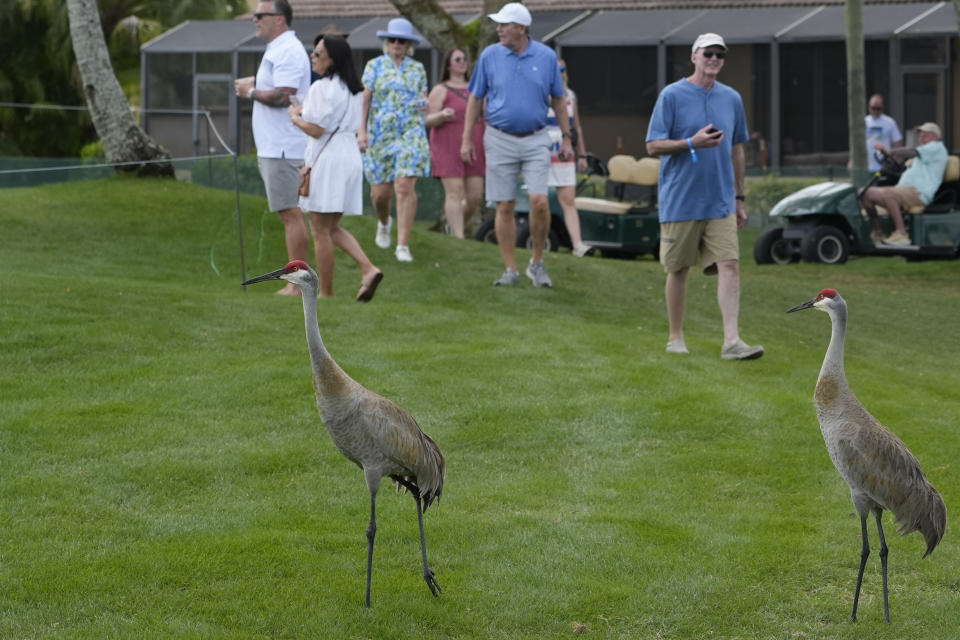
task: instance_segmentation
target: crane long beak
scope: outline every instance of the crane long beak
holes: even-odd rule
[[[242,287],[251,284],[268,280],[274,280],[281,279],[281,277],[285,272],[285,268],[282,268],[269,273],[249,279],[242,283]]]
[[[786,313],[789,313],[805,309],[812,308],[817,300],[817,297],[807,301],[799,305],[793,307],[787,310]]]

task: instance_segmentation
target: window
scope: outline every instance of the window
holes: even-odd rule
[[[562,56],[567,65],[569,82],[577,95],[581,116],[598,115],[621,115],[650,117],[658,94],[657,85],[657,53],[655,47],[569,47],[563,49]]]
[[[222,53],[197,53],[197,73],[207,73],[211,74],[222,73],[230,74],[232,72],[231,63],[231,53],[226,52]]]
[[[781,73],[782,151],[786,155],[847,151],[848,141],[845,45],[841,42],[821,42],[817,43],[786,44],[781,47]]]
[[[193,78],[192,53],[182,54],[154,54],[149,56],[149,86],[148,91],[150,102],[149,107],[156,109],[164,108],[169,109],[192,109],[192,82]]]
[[[942,38],[907,38],[900,41],[901,64],[930,64],[941,65],[946,63],[946,41]]]

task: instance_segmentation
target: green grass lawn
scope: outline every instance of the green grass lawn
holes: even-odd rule
[[[857,624],[849,621],[860,548],[859,524],[845,485],[826,454],[812,404],[813,388],[831,330],[826,313],[783,313],[828,286],[838,289],[850,305],[846,374],[862,402],[909,445],[952,511],[960,500],[957,312],[960,308],[960,262],[907,262],[899,258],[855,258],[845,265],[755,266],[751,256],[756,229],[743,235],[741,335],[768,350],[758,362],[724,362],[719,357],[721,333],[713,278],[693,274],[685,327],[690,357],[667,357],[662,268],[649,257],[628,261],[549,254],[553,290],[492,287],[502,268],[497,247],[431,233],[419,222],[411,239],[415,262],[403,266],[373,244],[372,217],[345,220],[386,275],[373,303],[354,303],[360,273],[346,256],[338,256],[335,299],[320,303],[320,327],[331,353],[354,379],[404,406],[443,449],[448,469],[442,504],[425,515],[429,557],[444,594],[434,600],[421,578],[415,505],[385,482],[380,493],[371,610],[362,607],[369,498],[360,471],[335,450],[315,411],[300,302],[275,296],[276,283],[240,287],[233,194],[172,182],[111,180],[3,190],[0,221],[0,637],[5,638],[732,638],[960,638],[960,549],[952,524],[936,553],[924,560],[921,536],[899,537],[887,513],[892,624],[883,623],[879,557],[869,558]],[[243,197],[248,277],[285,264],[281,225],[256,197]]]

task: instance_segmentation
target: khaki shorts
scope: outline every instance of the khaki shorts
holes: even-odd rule
[[[904,186],[896,186],[888,187],[898,202],[902,210],[906,211],[913,207],[926,207],[921,199],[916,189],[910,185]]]
[[[660,260],[666,272],[672,273],[695,265],[699,253],[704,273],[712,275],[717,273],[717,261],[739,260],[739,247],[736,214],[732,213],[721,219],[714,219],[661,223]]]

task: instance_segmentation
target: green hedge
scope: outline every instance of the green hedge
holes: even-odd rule
[[[747,211],[750,215],[757,214],[765,217],[774,205],[785,197],[803,188],[823,181],[823,178],[790,178],[769,174],[763,177],[747,178],[745,191]]]

